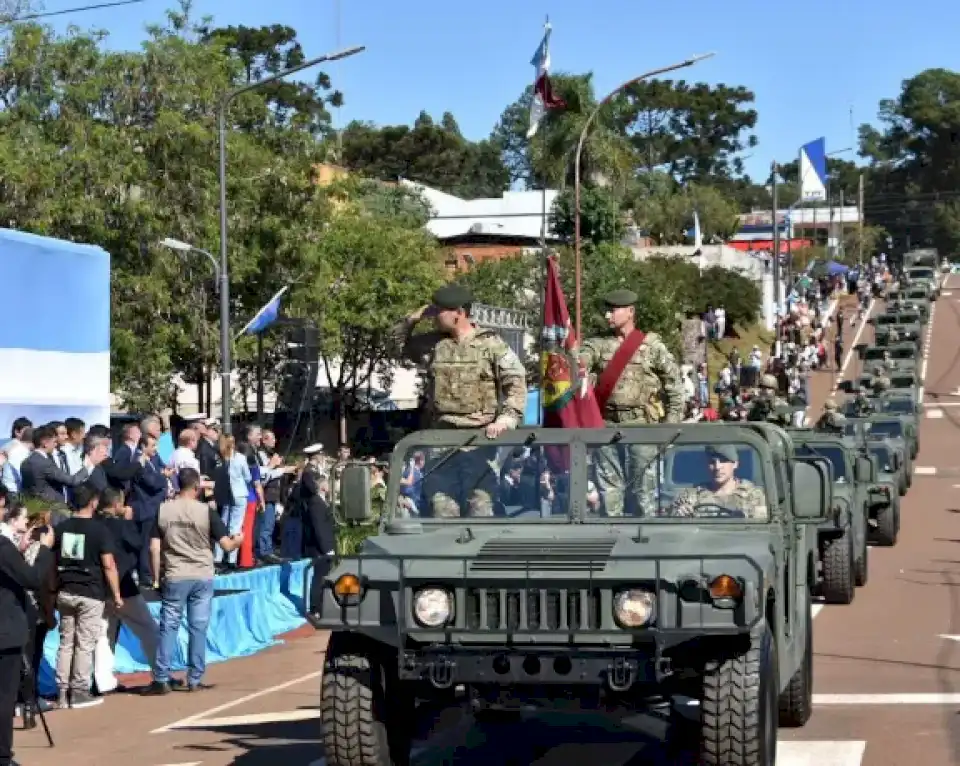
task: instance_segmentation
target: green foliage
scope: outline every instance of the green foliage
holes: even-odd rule
[[[580,213],[581,241],[595,245],[603,243],[619,243],[622,239],[625,229],[623,215],[617,198],[608,188],[591,186],[581,188]],[[575,196],[572,189],[567,189],[558,195],[550,212],[551,225],[555,234],[568,243],[573,242],[575,238],[576,216]]]
[[[536,316],[539,311],[541,287],[541,258],[539,252],[535,254],[525,254],[512,258],[482,260],[456,280],[470,290],[476,302],[500,307],[526,311]]]
[[[704,242],[709,242],[714,236],[725,240],[736,231],[738,224],[736,204],[711,186],[688,185],[682,188],[670,177],[663,174],[651,173],[643,176],[635,182],[628,198],[636,225],[656,242],[663,245],[681,244],[687,241],[686,232],[693,226],[695,210],[699,217]]]
[[[370,123],[352,122],[341,132],[342,152],[339,158],[340,163],[351,170],[371,178],[394,182],[401,178],[418,182],[463,198],[499,197],[510,182],[497,146],[485,141],[473,143],[463,137],[452,114],[445,113],[439,126],[426,113],[422,113],[413,127],[402,125],[378,127]]]

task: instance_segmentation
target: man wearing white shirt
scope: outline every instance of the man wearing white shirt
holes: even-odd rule
[[[193,469],[199,473],[200,469],[200,465],[195,453],[199,437],[196,431],[189,429],[185,429],[180,434],[178,438],[178,446],[171,457],[170,465],[178,472],[186,468]]]
[[[23,462],[32,451],[32,423],[29,419],[21,417],[14,421],[11,431],[11,441],[4,446],[4,451],[7,456],[7,460],[2,469],[2,482],[9,492],[14,495],[22,492],[21,467]]]
[[[86,429],[85,423],[77,418],[67,418],[64,423],[67,435],[67,440],[60,448],[66,459],[68,471],[71,475],[77,473],[83,466],[83,446]]]

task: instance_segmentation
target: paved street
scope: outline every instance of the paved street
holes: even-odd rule
[[[780,766],[954,766],[960,762],[960,452],[960,345],[960,276],[951,276],[932,317],[929,356],[921,363],[926,382],[925,407],[914,486],[903,504],[902,532],[896,548],[870,550],[870,584],[859,590],[852,606],[815,607],[815,712],[809,724],[801,730],[781,732]],[[160,700],[118,695],[99,708],[48,715],[58,748],[47,749],[41,731],[17,734],[18,756],[25,766],[59,766],[68,752],[72,766],[168,766],[268,766],[321,766],[317,709],[324,637],[306,634],[256,656],[212,667],[208,678],[218,687],[196,695],[174,693]],[[553,715],[526,721],[518,726],[482,727],[458,711],[449,711],[434,722],[433,733],[417,747],[416,766],[511,764],[518,766],[567,766],[578,762],[609,766],[671,763],[661,747],[662,725],[646,720],[628,728],[585,717]],[[815,418],[834,385],[834,371],[817,374],[811,416]],[[854,356],[844,370],[848,378],[859,373],[859,365]],[[847,330],[847,349],[853,349],[852,331]]]

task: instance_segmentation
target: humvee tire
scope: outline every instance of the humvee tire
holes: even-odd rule
[[[403,704],[397,695],[387,695],[384,686],[384,669],[378,661],[362,654],[343,653],[329,657],[322,681],[321,710],[321,738],[327,765],[332,766],[410,766],[413,725],[404,714]]]
[[[700,739],[700,763],[706,766],[765,766],[776,761],[779,684],[777,650],[770,628],[764,620],[751,634],[749,649],[743,654],[721,661],[711,660],[705,666],[702,681]]]
[[[854,573],[854,557],[852,529],[848,527],[841,536],[826,541],[823,546],[822,555],[823,574],[821,588],[821,595],[828,604],[850,604],[855,596]]]
[[[869,573],[868,544],[869,528],[868,524],[864,532],[861,549],[857,558],[856,556],[854,569],[855,573],[855,586],[862,587],[868,583]]]
[[[806,635],[803,658],[800,665],[787,686],[781,693],[778,700],[779,712],[779,726],[786,728],[795,728],[804,726],[809,720],[812,714],[813,682],[813,620],[809,590],[806,605]]]
[[[896,544],[898,537],[900,522],[900,512],[899,503],[894,500],[876,515],[876,521],[877,525],[873,533],[873,540],[878,546],[889,547]]]

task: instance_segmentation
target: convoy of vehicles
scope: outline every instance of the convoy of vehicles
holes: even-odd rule
[[[770,766],[775,760],[778,726],[803,726],[811,716],[813,683],[812,600],[848,605],[869,578],[869,545],[896,545],[900,527],[900,499],[908,490],[919,442],[919,386],[916,359],[933,289],[919,273],[927,303],[887,314],[895,320],[873,323],[879,335],[903,329],[902,341],[857,348],[866,374],[840,388],[869,398],[844,403],[845,424],[837,433],[765,423],[699,423],[592,429],[520,428],[491,441],[473,432],[446,430],[413,433],[394,447],[379,532],[365,541],[358,555],[338,560],[326,577],[319,626],[331,631],[324,667],[321,705],[322,739],[329,766],[408,766],[419,712],[466,705],[482,722],[565,705],[618,715],[644,712],[665,720],[669,744],[697,749],[698,764]],[[423,486],[476,503],[487,515],[412,513],[399,483],[405,465],[418,456],[427,458]],[[340,477],[340,515],[350,523],[370,523],[377,519],[368,465],[348,464]],[[620,486],[619,512],[598,493],[598,466],[629,456],[636,473]],[[750,504],[736,509],[714,500],[718,455],[725,456]],[[885,363],[891,388],[873,395],[871,365]],[[909,270],[930,269],[923,254],[914,254]]]

